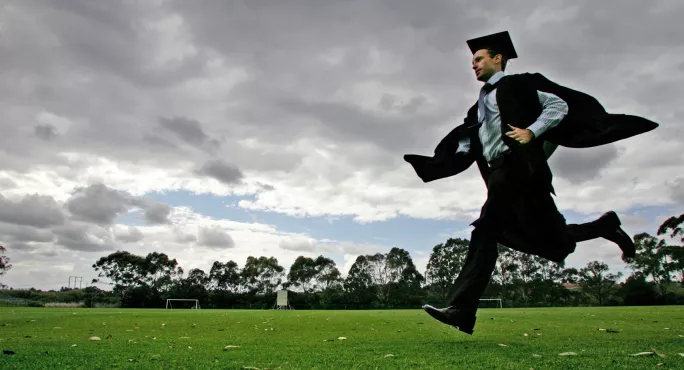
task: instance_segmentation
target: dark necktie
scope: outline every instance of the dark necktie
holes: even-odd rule
[[[478,101],[478,108],[480,115],[479,120],[478,118],[479,123],[480,123],[484,122],[485,118],[485,104],[484,100],[487,94],[493,90],[496,86],[496,83],[494,84],[485,83],[483,87],[481,89]]]

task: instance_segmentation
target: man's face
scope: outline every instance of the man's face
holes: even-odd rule
[[[475,72],[476,77],[478,81],[486,82],[490,78],[497,72],[501,71],[501,55],[497,55],[492,59],[486,49],[481,49],[476,52],[473,56],[472,63],[472,67]]]

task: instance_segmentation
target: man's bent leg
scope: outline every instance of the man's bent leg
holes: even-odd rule
[[[581,242],[602,237],[617,244],[623,252],[623,261],[635,256],[635,247],[633,241],[625,231],[620,227],[621,222],[615,212],[609,211],[594,221],[581,224],[569,224],[567,227],[575,242]]]
[[[594,226],[593,222],[589,222],[581,224],[568,224],[567,227],[575,242],[577,243],[598,238],[600,236],[598,230]]]

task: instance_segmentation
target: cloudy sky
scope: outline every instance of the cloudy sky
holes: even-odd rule
[[[611,208],[620,213],[628,233],[653,232],[664,218],[684,212],[684,107],[684,34],[678,26],[684,14],[682,1],[640,2],[549,1],[513,5],[510,1],[253,1],[77,1],[0,0],[0,241],[15,266],[2,280],[12,287],[58,288],[68,284],[69,276],[96,277],[91,265],[99,258],[119,249],[142,255],[157,250],[179,260],[181,267],[209,269],[214,260],[234,260],[242,267],[247,256],[275,256],[287,269],[298,255],[332,257],[345,275],[357,255],[388,251],[395,246],[407,249],[423,271],[432,247],[450,237],[469,237],[470,226],[485,198],[485,187],[475,167],[455,177],[424,184],[402,158],[405,153],[431,155],[435,145],[451,128],[461,123],[466,109],[475,102],[480,85],[473,77],[466,39],[508,29],[521,56],[510,65],[506,73],[539,72],[559,83],[594,95],[610,112],[639,115],[661,123],[657,130],[618,143],[590,149],[559,149],[551,159],[558,205],[570,223],[591,220]],[[580,267],[592,260],[603,260],[616,271],[624,270],[617,245],[599,240],[580,244],[566,264]]]

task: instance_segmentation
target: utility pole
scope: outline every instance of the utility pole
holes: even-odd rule
[[[69,279],[68,288],[71,288],[71,280],[73,277],[74,283],[74,290],[77,286],[77,280],[79,283],[78,287],[82,289],[83,277],[75,276],[69,276]],[[81,280],[78,280],[79,279]]]

